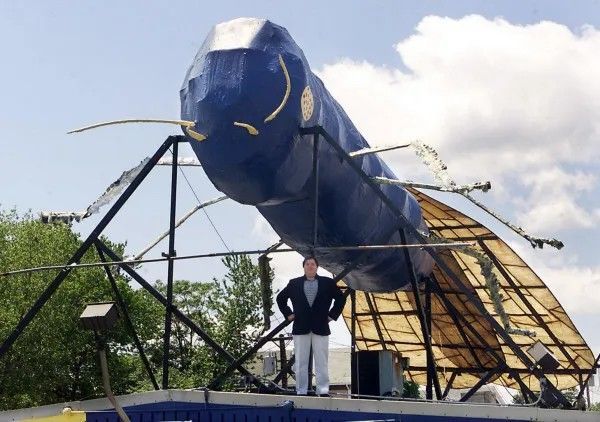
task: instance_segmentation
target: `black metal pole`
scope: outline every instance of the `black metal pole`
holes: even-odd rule
[[[433,248],[428,247],[424,247],[442,271],[449,276],[452,280],[469,299],[485,319],[489,322],[496,332],[510,348],[513,353],[517,356],[526,367],[531,369],[531,373],[539,379],[545,378],[544,374],[515,343],[506,331],[489,313],[484,306],[464,284]],[[386,196],[377,183],[372,180],[348,154],[323,128],[319,126],[307,128],[300,128],[301,135],[319,133],[347,164],[350,166],[390,209],[404,225],[404,229],[408,231],[421,243],[427,243],[427,240],[410,223],[395,204]],[[549,381],[546,382],[549,392],[563,405],[567,407],[572,405],[557,388]]]
[[[314,197],[314,209],[313,232],[313,247],[317,247],[318,227],[319,186],[319,157],[318,153],[319,141],[319,134],[315,133],[313,136],[313,169],[314,187],[313,191]]]
[[[525,385],[522,381],[519,384],[520,390],[525,404],[529,404],[531,399],[530,395],[529,394],[530,391],[527,390],[522,387]]]
[[[173,304],[172,309],[172,314],[193,331],[210,347],[229,362],[235,362],[236,359],[224,349],[199,326],[182,312]],[[117,264],[144,288],[157,300],[164,306],[168,304],[167,299],[157,290],[126,263]],[[249,377],[256,386],[264,390],[268,390],[268,387],[265,385],[249,371],[240,364],[236,369],[244,375]],[[98,245],[105,254],[113,260],[122,260],[113,251],[100,241],[98,241]]]
[[[284,367],[282,364],[282,367],[278,375],[274,378],[273,382],[276,384],[280,382],[285,377],[287,381],[287,374],[291,372],[294,364],[295,362],[295,356],[296,355],[292,354]],[[287,382],[286,380],[286,386],[285,386],[287,389]]]
[[[313,191],[314,199],[313,239],[313,248],[317,247],[318,231],[319,191],[319,155],[318,151],[319,143],[319,134],[316,132],[313,136],[313,167],[314,187]],[[312,390],[313,362],[313,349],[311,344],[309,352],[308,373],[308,390]]]
[[[365,296],[370,313],[377,332],[378,333],[378,337],[382,346],[383,350],[387,350],[387,345],[382,332],[378,319],[378,314],[375,309],[373,302],[368,292],[362,292]]]
[[[591,405],[590,395],[589,386],[590,385],[586,385],[585,390],[586,390],[587,404],[587,408],[589,409]]]
[[[116,281],[113,276],[109,264],[104,267],[108,279],[111,285],[115,299],[122,314],[126,325],[131,334],[141,359],[155,390],[159,390],[160,388],[157,382],[140,340],[139,339],[123,298],[119,291]],[[106,261],[105,257],[101,249],[96,245],[99,257],[101,261]]]
[[[280,358],[280,367],[282,372],[285,369],[287,365],[287,354],[285,344],[285,338],[283,334],[279,334],[279,341],[278,346],[279,344]],[[282,388],[287,389],[287,382],[288,378],[287,375],[287,371],[282,373],[281,384]]]
[[[431,376],[431,378],[436,394],[437,401],[441,399],[442,393],[435,367],[435,361],[433,353],[431,338],[431,333],[427,325],[425,313],[421,300],[415,272],[407,249],[404,249],[404,255],[406,263],[409,268],[409,277],[413,292],[418,314],[417,312],[423,336],[426,349],[427,363],[428,370],[427,373],[427,377]],[[406,237],[403,230],[398,231],[402,243],[406,245]]]
[[[164,154],[173,143],[184,136],[169,136],[157,150],[148,162],[142,169],[94,229],[69,260],[67,265],[78,263],[106,227],[141,183]],[[34,304],[21,319],[15,328],[4,341],[0,347],[0,359],[4,355],[56,290],[68,275],[72,268],[68,266],[59,272],[55,278],[47,287],[38,298]]]
[[[167,305],[165,308],[165,316],[163,348],[163,359],[162,366],[163,370],[162,377],[162,389],[169,389],[169,369],[170,343],[172,323],[173,289],[173,283],[174,261],[169,258],[168,263],[167,288]],[[176,213],[177,186],[178,164],[178,142],[174,142],[173,146],[171,172],[170,218],[169,231],[169,243],[167,257],[172,258],[176,256],[175,245]]]
[[[351,306],[351,362],[352,366],[351,373],[351,393],[355,394],[359,393],[358,389],[359,385],[358,380],[358,363],[356,351],[356,291],[352,289],[350,290]]]
[[[432,330],[431,307],[431,294],[430,283],[428,279],[424,280],[425,288],[425,304],[424,308],[426,325],[428,329],[428,333],[431,335]],[[432,358],[428,353],[427,358],[427,367],[428,369],[427,374],[426,395],[426,399],[430,400],[433,398],[432,385],[434,378],[437,378],[437,374],[434,366],[435,362],[429,358]],[[438,400],[442,398],[439,396]]]
[[[588,386],[589,385],[589,381],[593,375],[596,371],[595,370],[598,366],[600,359],[600,354],[598,354],[598,355],[584,382],[584,388]],[[583,394],[584,389],[581,389],[578,394],[576,399],[576,403],[580,401]]]
[[[455,379],[458,374],[458,372],[453,372],[450,377],[442,394],[442,400],[445,400],[452,387],[452,385]]]

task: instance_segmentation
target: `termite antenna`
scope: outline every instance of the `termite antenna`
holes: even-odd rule
[[[119,124],[134,123],[157,123],[174,124],[183,127],[185,132],[191,137],[198,141],[206,140],[207,136],[193,130],[195,123],[194,121],[182,120],[158,119],[120,119],[122,120],[117,120],[102,122],[72,130],[67,132],[67,134],[77,133],[101,127]]]

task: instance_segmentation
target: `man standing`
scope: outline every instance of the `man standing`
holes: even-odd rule
[[[343,309],[346,298],[331,278],[317,275],[318,263],[317,258],[309,257],[303,260],[304,276],[292,279],[288,284],[277,296],[277,304],[284,317],[293,322],[293,328],[292,332],[294,341],[296,384],[296,394],[306,396],[308,388],[308,370],[310,349],[312,344],[316,375],[316,393],[320,396],[328,396],[329,392],[328,359],[328,337],[330,333],[328,323],[338,318]],[[293,311],[288,305],[288,298],[292,303]]]

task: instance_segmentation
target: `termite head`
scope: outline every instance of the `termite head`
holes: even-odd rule
[[[193,121],[196,129],[207,137],[204,141],[191,143],[207,174],[216,187],[238,202],[256,205],[272,200],[279,169],[299,141],[298,128],[306,123],[314,114],[314,102],[309,85],[312,75],[302,52],[284,28],[262,19],[241,18],[215,26],[201,47],[187,73],[180,93],[182,120]]]

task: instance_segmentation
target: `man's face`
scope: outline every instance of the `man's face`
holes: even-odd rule
[[[316,275],[318,267],[316,263],[313,259],[308,259],[304,264],[303,269],[304,267],[304,272],[306,277],[310,278],[314,278]]]

